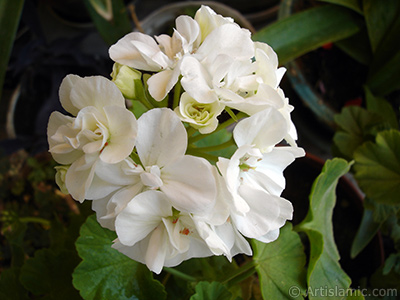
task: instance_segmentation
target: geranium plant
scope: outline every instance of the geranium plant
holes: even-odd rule
[[[291,107],[278,85],[284,72],[283,68],[278,68],[277,56],[267,44],[251,41],[249,30],[241,28],[231,19],[218,15],[208,7],[202,6],[194,17],[181,16],[176,19],[176,28],[172,36],[160,35],[156,39],[139,32],[128,34],[110,48],[110,56],[117,64],[113,71],[114,81],[98,76],[81,78],[75,75],[66,76],[60,87],[60,102],[71,117],[55,111],[50,117],[48,128],[49,151],[59,164],[57,176],[59,186],[79,201],[91,200],[100,225],[116,232],[118,238],[113,243],[113,247],[136,261],[143,263],[158,275],[164,266],[173,267],[190,258],[224,254],[230,261],[238,253],[253,254],[246,237],[268,243],[278,239],[279,230],[292,215],[293,209],[289,201],[280,197],[285,184],[282,172],[297,157],[304,156],[304,150],[296,146],[296,130],[290,118]],[[198,146],[193,140],[199,141],[216,131],[229,135],[229,131],[221,131],[232,119],[238,123],[224,146],[236,145],[237,149],[232,156],[223,157],[208,153],[219,149],[221,145]],[[140,100],[149,111],[137,116],[125,107],[125,100],[118,87],[133,90],[132,111]],[[145,85],[136,75],[138,70],[152,72]],[[225,123],[219,123],[218,119],[224,110],[229,118]],[[233,109],[245,116],[241,121]]]
[[[398,130],[390,112],[391,131],[377,133],[376,127],[369,127],[376,136],[376,143],[362,141],[349,150],[343,141],[353,140],[353,128],[344,114],[336,118],[344,132],[337,135],[335,141],[349,162],[341,158],[328,160],[310,191],[309,209],[305,218],[293,228],[291,221],[294,212],[291,200],[280,196],[285,187],[284,169],[306,153],[297,143],[296,127],[291,118],[293,108],[280,85],[286,69],[279,66],[278,56],[270,45],[256,40],[283,41],[275,47],[282,53],[281,63],[311,49],[309,45],[296,48],[311,36],[280,38],[277,29],[285,30],[292,21],[278,22],[255,36],[228,17],[217,14],[207,6],[201,6],[193,17],[182,15],[176,19],[172,35],[162,34],[152,37],[140,32],[128,33],[117,40],[114,34],[127,31],[120,28],[107,35],[118,23],[106,22],[119,1],[100,6],[94,1],[86,1],[97,25],[110,43],[109,54],[114,63],[110,78],[100,76],[82,77],[72,74],[65,77],[59,89],[59,100],[66,113],[52,112],[47,131],[49,150],[54,160],[57,189],[39,184],[34,180],[42,166],[30,160],[34,188],[42,192],[56,191],[48,202],[67,204],[75,214],[62,213],[58,206],[53,216],[43,215],[39,204],[36,218],[23,218],[6,211],[2,215],[3,231],[10,245],[13,258],[11,266],[0,275],[0,296],[5,299],[225,299],[326,299],[363,298],[367,291],[351,284],[351,280],[339,263],[340,257],[333,234],[332,215],[336,200],[335,189],[340,177],[348,172],[353,165],[361,185],[382,210],[390,209],[397,199],[374,194],[374,187],[368,185],[364,162],[369,162],[373,153],[388,153],[397,147]],[[337,34],[320,34],[311,47],[352,36],[359,28],[358,18],[346,13]],[[24,254],[27,223],[46,231],[47,247]],[[365,240],[358,235],[353,249],[355,255],[385,221],[393,220],[398,210],[392,210],[379,225],[364,220],[363,224],[374,227]],[[395,254],[386,265],[387,272],[398,269]],[[316,21],[308,14],[293,18],[293,22]],[[371,96],[371,106],[377,111],[386,106]],[[17,178],[18,171],[3,175],[8,183]],[[329,14],[329,9],[317,9],[314,14]],[[40,176],[40,182],[49,182],[47,174]],[[334,24],[333,18],[326,18],[326,24]],[[373,164],[374,170],[380,171],[380,165]]]

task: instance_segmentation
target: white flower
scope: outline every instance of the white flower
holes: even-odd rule
[[[149,78],[148,82],[150,95],[158,101],[162,100],[174,86],[177,82],[181,73],[181,64],[185,57],[189,57],[193,56],[198,60],[208,64],[212,63],[219,54],[229,54],[229,56],[241,59],[245,57],[249,59],[254,56],[254,51],[249,31],[241,28],[229,19],[217,15],[210,9],[203,7],[196,13],[196,19],[186,16],[179,16],[176,20],[176,29],[171,37],[164,34],[153,38],[142,33],[136,32],[131,33],[122,38],[114,45],[110,47],[109,52],[111,59],[119,63],[138,69],[147,71],[158,72]],[[208,20],[212,23],[207,24]]]
[[[108,164],[116,163],[128,157],[134,148],[137,132],[137,122],[135,117],[125,106],[125,100],[118,88],[110,81],[100,76],[82,78],[75,75],[68,75],[61,84],[59,93],[62,107],[74,117],[66,116],[58,112],[53,112],[50,117],[47,132],[50,151],[54,159],[59,163],[65,165],[70,165],[65,176],[65,185],[69,192],[76,200],[83,201],[86,197],[94,176],[95,167],[99,160]]]
[[[202,5],[198,11],[196,13],[194,18],[195,20],[198,24],[200,28],[201,43],[202,42],[203,42],[206,37],[215,29],[225,24],[233,24],[234,22],[233,18],[228,17],[224,17],[220,15],[215,13],[210,7],[203,5]]]
[[[122,38],[115,44],[110,47],[109,52],[111,59],[121,64],[141,70],[156,72],[148,81],[149,91],[153,98],[159,101],[163,99],[174,86],[178,80],[180,73],[179,67],[181,58],[186,54],[191,52],[198,47],[200,30],[198,25],[190,16],[181,16],[176,19],[176,28],[172,37],[164,34],[153,38],[145,34],[139,32],[135,32],[128,34]]]
[[[287,130],[286,120],[275,108],[269,108],[241,121],[234,129],[234,138],[238,148],[230,159],[220,158],[217,165],[226,182],[228,190],[231,194],[231,218],[238,230],[247,237],[254,238],[266,242],[272,241],[278,237],[280,227],[282,227],[287,219],[291,219],[293,209],[290,202],[280,197],[285,185],[285,179],[282,172],[296,157],[304,156],[304,150],[297,147],[274,146],[286,136]]]
[[[175,211],[166,197],[161,191],[148,190],[136,196],[116,217],[115,226],[118,238],[114,243],[113,247],[134,260],[144,263],[152,271],[159,274],[164,266],[172,267],[179,264],[184,260],[194,257],[204,257],[213,255],[208,246],[198,234],[194,223],[190,214],[182,213]]]
[[[254,51],[252,57],[237,57],[220,53],[210,64],[195,58],[197,56],[187,57],[183,60],[181,65],[182,77],[181,82],[184,89],[192,98],[201,103],[215,103],[219,102],[221,106],[226,106],[243,112],[249,115],[252,115],[269,107],[273,107],[280,111],[286,120],[289,130],[285,138],[293,147],[297,138],[297,133],[294,125],[291,119],[290,114],[293,108],[289,103],[283,92],[278,86],[286,70],[282,67],[278,69],[278,62],[277,55],[270,46],[264,43],[256,42],[246,46]],[[212,59],[208,57],[208,62]]]
[[[200,133],[205,134],[209,133],[214,131],[218,125],[218,121],[217,118],[221,113],[224,109],[224,106],[218,102],[210,103],[200,103],[195,100],[186,93],[183,93],[181,96],[179,106],[175,110],[175,111],[182,121],[190,124],[194,128],[199,130]]]
[[[94,198],[100,199],[102,194],[111,194],[105,199],[101,199],[101,203],[93,204],[93,208],[98,212],[98,222],[106,224],[107,228],[113,228],[112,222],[106,220],[113,220],[135,196],[147,190],[159,190],[164,193],[170,204],[179,211],[201,215],[208,215],[215,205],[217,193],[216,181],[213,174],[213,168],[207,160],[185,154],[187,146],[187,132],[178,117],[172,110],[165,108],[156,108],[145,113],[138,119],[138,134],[136,144],[136,149],[142,166],[135,163],[128,158],[115,165],[98,164],[96,171],[98,179],[92,187],[91,192]]]

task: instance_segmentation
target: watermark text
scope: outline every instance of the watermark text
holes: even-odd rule
[[[337,286],[333,287],[324,286],[316,288],[314,287],[308,287],[305,291],[305,295],[303,290],[298,286],[291,286],[288,291],[289,296],[293,298],[299,297],[300,295],[316,297],[345,297],[359,295],[373,297],[383,297],[387,296],[392,297],[398,297],[398,290],[394,288],[384,289],[379,289],[355,288],[342,288]]]

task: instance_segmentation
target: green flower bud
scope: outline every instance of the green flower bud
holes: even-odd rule
[[[55,179],[56,183],[59,187],[62,193],[66,194],[70,194],[69,193],[66,187],[65,182],[66,174],[69,168],[69,166],[61,165],[55,167],[56,171]]]
[[[132,99],[137,99],[135,88],[134,80],[140,80],[142,74],[138,71],[125,65],[122,65],[118,63],[114,63],[113,67],[113,71],[111,75],[112,80],[123,94],[125,98]]]

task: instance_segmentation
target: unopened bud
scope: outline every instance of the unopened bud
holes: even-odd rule
[[[136,93],[134,80],[140,80],[142,74],[138,71],[125,65],[122,65],[118,63],[114,63],[113,67],[113,71],[111,75],[112,80],[123,94],[125,98],[132,99],[136,99]]]
[[[70,194],[69,193],[66,187],[65,182],[66,174],[69,168],[69,166],[61,165],[55,167],[56,171],[55,179],[56,183],[59,187],[62,193],[66,194]]]

